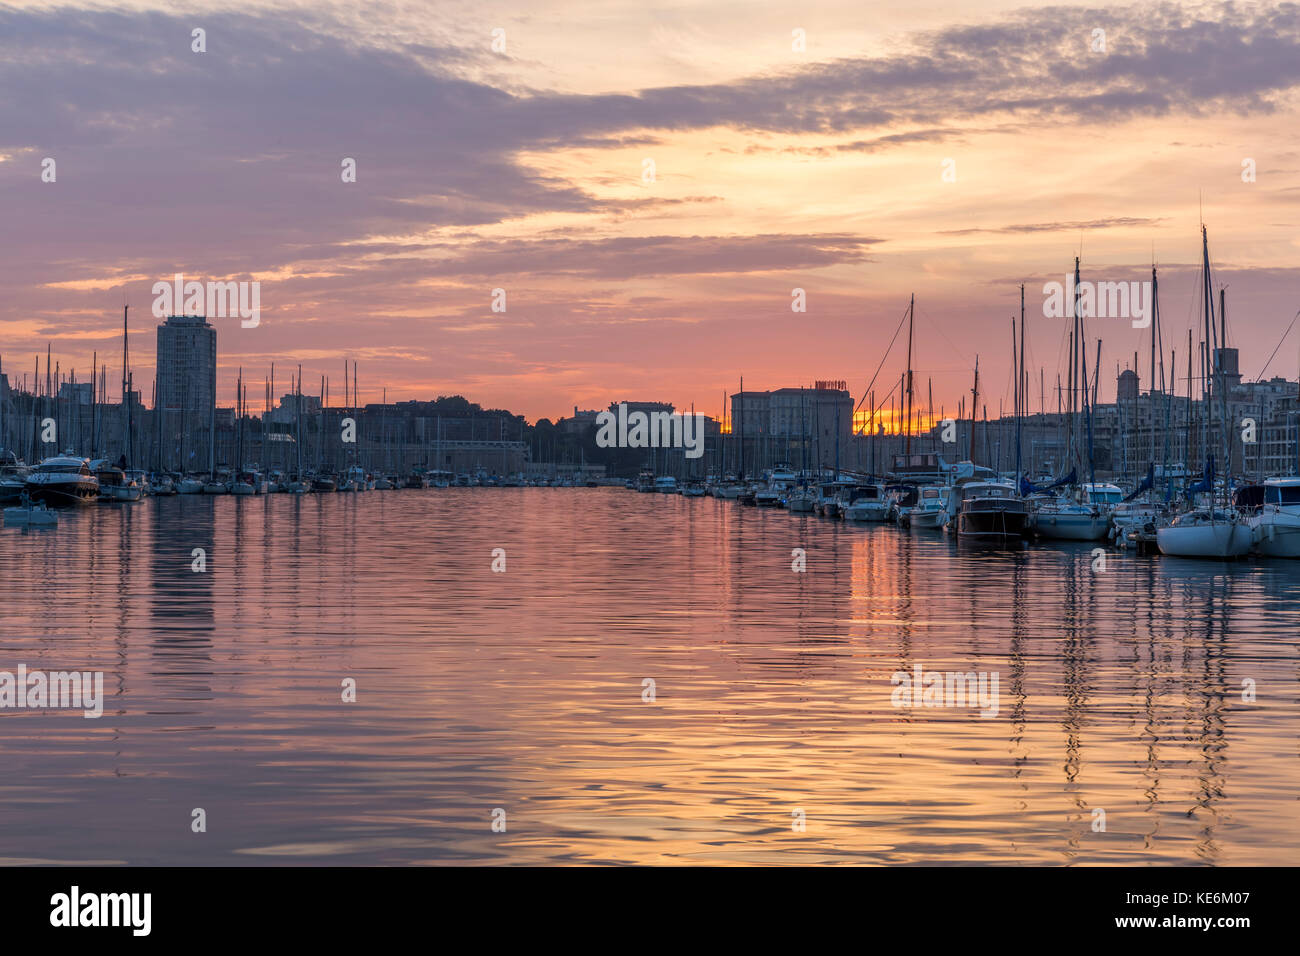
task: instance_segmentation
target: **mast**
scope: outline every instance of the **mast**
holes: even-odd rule
[[[124,459],[129,470],[133,456],[130,441],[129,377],[128,328],[128,316],[129,306],[124,304],[123,335],[123,369],[122,376],[124,431]]]
[[[933,427],[934,422],[933,415],[933,404],[932,381],[928,376],[927,381],[927,391],[928,395],[926,419],[931,435]]]
[[[234,453],[236,477],[243,466],[243,443],[242,410],[243,387],[242,378],[242,366],[239,366],[237,373],[235,416]]]
[[[133,426],[132,403],[128,402],[127,407],[127,414],[126,418],[127,422],[126,445],[129,454],[127,461],[128,470],[133,462],[135,454],[133,444]],[[128,375],[128,398],[133,389],[133,373]]]
[[[1015,363],[1017,370],[1016,407],[1015,411],[1016,421],[1016,463],[1017,487],[1023,475],[1022,470],[1022,420],[1025,402],[1024,376],[1025,298],[1023,282],[1020,287],[1020,298],[1021,302],[1019,355]],[[1013,321],[1013,336],[1015,332],[1014,319]]]
[[[907,404],[906,415],[907,421],[904,454],[910,457],[912,424],[911,420],[913,404],[913,372],[912,365],[914,314],[914,292],[909,303],[909,330],[907,364],[906,381],[906,398]]]
[[[1186,432],[1184,440],[1184,471],[1186,471],[1192,450],[1192,385],[1193,377],[1192,340],[1192,332],[1189,327],[1188,334],[1187,375],[1187,408],[1185,417],[1186,425]]]
[[[807,467],[807,455],[806,422],[804,408],[805,392],[804,388],[801,384],[800,391],[801,433],[801,477],[806,477]]]
[[[156,443],[153,458],[155,471],[162,472],[162,417],[159,410],[158,391],[159,382],[157,374],[155,374],[152,403],[154,411]],[[80,406],[78,402],[78,434],[80,438]]]
[[[1077,429],[1077,418],[1080,359],[1080,318],[1079,314],[1080,286],[1080,274],[1079,257],[1075,256],[1074,297],[1072,307],[1072,327],[1070,349],[1070,366],[1067,383],[1068,392],[1067,403],[1067,442],[1066,467],[1074,468],[1076,464],[1075,434]]]
[[[1151,354],[1150,376],[1148,389],[1150,412],[1150,461],[1154,464],[1156,450],[1155,401],[1157,340],[1160,336],[1158,313],[1158,285],[1157,270],[1153,263],[1152,269],[1151,334]],[[1160,353],[1163,379],[1163,345],[1160,341]],[[1165,392],[1163,380],[1161,384],[1161,393]],[[1162,476],[1164,471],[1164,465],[1162,461]]]
[[[209,481],[215,481],[215,412],[216,398],[214,390],[210,406],[210,430],[209,453]]]
[[[1215,331],[1213,294],[1208,254],[1208,238],[1206,226],[1202,222],[1203,251],[1203,271],[1202,280],[1204,303],[1205,340],[1203,354],[1203,395],[1206,401],[1206,420],[1205,437],[1203,443],[1207,450],[1213,448],[1214,413],[1213,404],[1214,393],[1222,390],[1215,387],[1212,365],[1213,359],[1211,349]],[[1210,487],[1211,501],[1215,502],[1214,489]]]
[[[742,484],[744,480],[744,439],[743,428],[744,420],[743,416],[744,402],[743,373],[740,378],[739,408],[738,406],[740,422],[739,447],[739,462],[738,479]]]
[[[320,423],[318,431],[316,472],[320,475],[323,465],[323,449],[325,426],[325,413],[326,403],[328,396],[328,387],[326,377],[322,375],[321,386],[321,402]]]
[[[301,481],[302,467],[301,457],[302,447],[302,413],[301,366],[299,362],[295,386],[296,393],[295,400],[295,420],[296,434],[295,438],[296,460],[296,474],[297,480]]]
[[[969,454],[972,464],[974,460],[975,440],[975,431],[977,416],[978,398],[979,394],[978,389],[978,353],[975,361],[974,382],[972,393],[972,406],[971,429],[969,447]]]
[[[181,426],[179,446],[179,467],[182,478],[188,471],[188,460],[185,453],[187,444],[188,424],[188,377],[183,377],[181,381]]]

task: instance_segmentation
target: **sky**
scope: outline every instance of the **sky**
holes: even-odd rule
[[[885,354],[914,293],[916,383],[950,414],[969,391],[977,354],[988,416],[1011,406],[1011,324],[1025,283],[1029,377],[1051,385],[1067,364],[1068,320],[1045,317],[1043,283],[1063,280],[1078,254],[1085,281],[1142,281],[1158,265],[1164,345],[1185,365],[1187,329],[1199,325],[1200,222],[1207,227],[1216,283],[1227,287],[1229,337],[1246,377],[1297,376],[1300,230],[1300,6],[1255,3],[1030,5],[1001,2],[918,2],[883,10],[857,2],[516,2],[0,4],[0,363],[17,383],[49,343],[60,369],[87,380],[94,351],[109,365],[110,398],[120,393],[122,304],[131,304],[133,379],[148,401],[154,358],[153,284],[183,272],[186,279],[260,281],[260,324],[217,317],[220,402],[231,404],[240,366],[257,409],[274,361],[278,395],[300,362],[307,392],[326,374],[341,400],[344,361],[356,360],[362,402],[456,395],[538,419],[621,401],[666,401],[715,415],[732,391],[846,379],[856,401],[872,383],[881,402],[906,368],[905,335]],[[1150,332],[1100,317],[1089,322],[1089,339],[1101,339],[1101,398],[1114,397],[1116,369],[1139,363],[1145,389]],[[346,158],[356,160],[356,182],[342,181]],[[55,160],[55,181],[42,181],[43,160]],[[494,289],[505,290],[505,311],[493,311]],[[807,311],[791,311],[799,288]]]

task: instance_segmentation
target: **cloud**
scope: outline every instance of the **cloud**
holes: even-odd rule
[[[1050,222],[1008,225],[999,227],[976,227],[941,231],[941,235],[1002,234],[1026,234],[1044,232],[1074,232],[1116,228],[1150,226],[1166,221],[1162,218],[1128,217],[1113,217],[1109,218],[1083,221]]]

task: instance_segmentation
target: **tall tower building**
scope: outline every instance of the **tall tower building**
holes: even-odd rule
[[[162,416],[162,461],[168,467],[181,470],[204,470],[207,466],[207,439],[210,419],[215,407],[216,369],[216,331],[203,316],[173,316],[157,327],[157,395],[158,411]]]

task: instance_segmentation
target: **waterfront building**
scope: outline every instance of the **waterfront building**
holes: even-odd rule
[[[192,454],[201,436],[207,436],[215,403],[216,387],[216,330],[203,316],[173,316],[158,326],[156,351],[157,385],[156,407],[161,415],[161,464],[167,468],[186,469],[194,466],[199,459],[206,468],[207,455]]]
[[[850,468],[852,447],[854,402],[845,382],[816,382],[812,388],[786,387],[768,391],[747,390],[730,395],[732,443],[743,442],[746,470],[751,473],[783,462],[797,467],[805,460],[813,467],[834,468],[838,446],[840,464]],[[740,447],[728,450],[728,456],[739,460]]]

